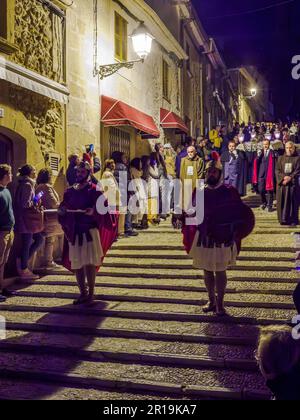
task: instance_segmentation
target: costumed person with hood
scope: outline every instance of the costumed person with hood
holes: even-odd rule
[[[247,191],[247,162],[245,154],[243,151],[237,149],[235,141],[231,140],[228,145],[228,150],[224,152],[221,156],[221,161],[223,166],[224,184],[228,186],[231,186],[237,189],[239,193],[242,197],[246,195]]]
[[[263,143],[263,149],[258,155],[254,162],[253,175],[253,184],[258,187],[258,191],[261,196],[262,203],[261,207],[264,211],[266,208],[269,213],[273,211],[274,194],[276,189],[276,173],[275,175],[276,160],[277,154],[270,148],[270,140],[265,139]]]
[[[209,300],[207,304],[203,308],[203,313],[216,312],[217,316],[227,316],[224,304],[224,298],[227,285],[227,269],[236,264],[236,259],[241,248],[241,241],[251,233],[255,224],[255,218],[251,209],[243,203],[236,189],[232,187],[228,187],[223,184],[222,175],[223,170],[221,162],[217,153],[213,152],[212,155],[213,160],[207,164],[204,193],[204,219],[201,225],[189,225],[187,218],[194,216],[185,214],[183,228],[184,243],[186,251],[193,259],[193,266],[198,269],[204,270],[204,278]],[[197,209],[197,188],[193,194],[193,207]]]
[[[300,178],[300,157],[297,153],[294,142],[288,141],[285,146],[285,155],[278,158],[276,170],[277,186],[278,186],[277,193],[277,205],[278,219],[280,224],[283,225],[297,226],[299,222],[300,186],[299,182]]]
[[[63,254],[63,264],[65,268],[75,273],[80,293],[79,298],[74,301],[74,305],[78,305],[85,304],[89,306],[93,305],[96,274],[100,267],[107,252],[117,237],[118,225],[117,221],[118,217],[116,213],[114,214],[106,213],[104,216],[97,211],[97,203],[100,198],[104,198],[102,194],[91,181],[92,170],[90,164],[82,161],[77,168],[76,175],[77,175],[76,182],[73,187],[67,189],[64,195],[63,201],[59,208],[59,220],[65,234],[65,240]],[[103,199],[100,204],[107,207],[107,200]]]

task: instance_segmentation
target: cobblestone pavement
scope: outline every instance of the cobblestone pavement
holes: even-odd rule
[[[40,280],[33,283],[16,283],[17,296],[0,305],[0,315],[7,319],[7,338],[0,342],[0,399],[109,399],[113,400],[156,399],[268,399],[269,395],[258,369],[253,355],[259,331],[262,325],[283,324],[291,320],[295,313],[291,295],[297,281],[294,258],[292,230],[278,226],[275,213],[271,214],[255,209],[257,221],[255,231],[244,243],[237,266],[229,270],[229,280],[226,301],[230,317],[222,320],[202,313],[201,306],[206,300],[203,273],[192,268],[191,261],[183,251],[181,234],[171,228],[169,222],[140,234],[138,238],[127,239],[117,242],[109,254],[97,279],[97,305],[91,309],[72,307],[71,302],[78,292],[74,278],[65,271],[43,274]],[[258,203],[255,196],[247,200],[254,207]]]

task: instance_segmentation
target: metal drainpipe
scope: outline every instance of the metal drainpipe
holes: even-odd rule
[[[204,91],[203,86],[203,64],[200,60],[200,86],[201,90],[200,97],[200,105],[201,123],[201,127],[200,125],[201,131],[201,135],[204,135],[204,112],[203,95]]]

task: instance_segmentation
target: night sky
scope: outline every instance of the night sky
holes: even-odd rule
[[[287,4],[279,5],[283,0],[193,0],[203,25],[210,36],[214,37],[228,67],[237,67],[241,65],[255,65],[266,77],[270,84],[277,118],[286,120],[287,116],[300,118],[300,80],[294,81],[291,75],[292,66],[291,62],[293,55],[300,55],[300,0],[295,0]],[[253,13],[244,13],[270,6],[275,4],[279,6]]]

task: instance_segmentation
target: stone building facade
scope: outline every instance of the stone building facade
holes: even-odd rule
[[[114,74],[100,81],[100,100],[103,95],[112,98],[117,99],[152,118],[159,132],[157,138],[145,139],[133,126],[110,127],[103,121],[101,125],[101,135],[102,159],[109,157],[113,149],[120,148],[131,157],[149,154],[156,142],[176,142],[176,135],[175,130],[166,130],[161,127],[161,109],[165,109],[181,117],[182,113],[182,106],[181,99],[183,62],[187,57],[181,46],[152,8],[143,0],[125,0],[119,1],[105,0],[98,2],[98,53],[97,65],[103,65],[119,62],[115,53],[115,17],[120,16],[127,26],[128,35],[132,34],[139,26],[143,22],[154,38],[151,52],[144,63],[136,63],[132,69],[123,68]],[[128,44],[127,61],[139,59],[133,49],[130,38]],[[168,73],[166,77],[164,81],[164,72]],[[167,84],[164,91],[164,83]]]
[[[243,67],[229,70],[231,80],[237,97],[238,105],[238,120],[247,124],[249,120],[253,122],[258,121],[274,121],[274,108],[270,94],[269,84],[263,76],[255,67],[250,66],[248,67]],[[255,96],[252,98],[250,92],[253,87],[257,91]]]
[[[229,77],[226,66],[221,56],[213,39],[209,37],[204,28],[191,1],[187,0],[179,0],[175,2],[170,0],[145,0],[149,5],[154,8],[160,17],[166,24],[185,51],[188,57],[184,64],[182,75],[182,111],[184,119],[189,128],[189,133],[192,137],[196,137],[207,134],[212,127],[220,123],[232,125],[233,115],[231,108],[234,103],[234,94]]]
[[[0,106],[2,113],[0,120],[0,161],[11,163],[16,174],[18,167],[27,162],[35,165],[38,170],[44,167],[51,166],[54,171],[55,179],[58,188],[62,191],[64,183],[62,175],[63,169],[66,163],[66,146],[65,129],[66,119],[65,106],[69,92],[65,86],[65,57],[64,34],[65,22],[51,10],[35,0],[10,0],[1,2],[2,27],[0,41]]]

